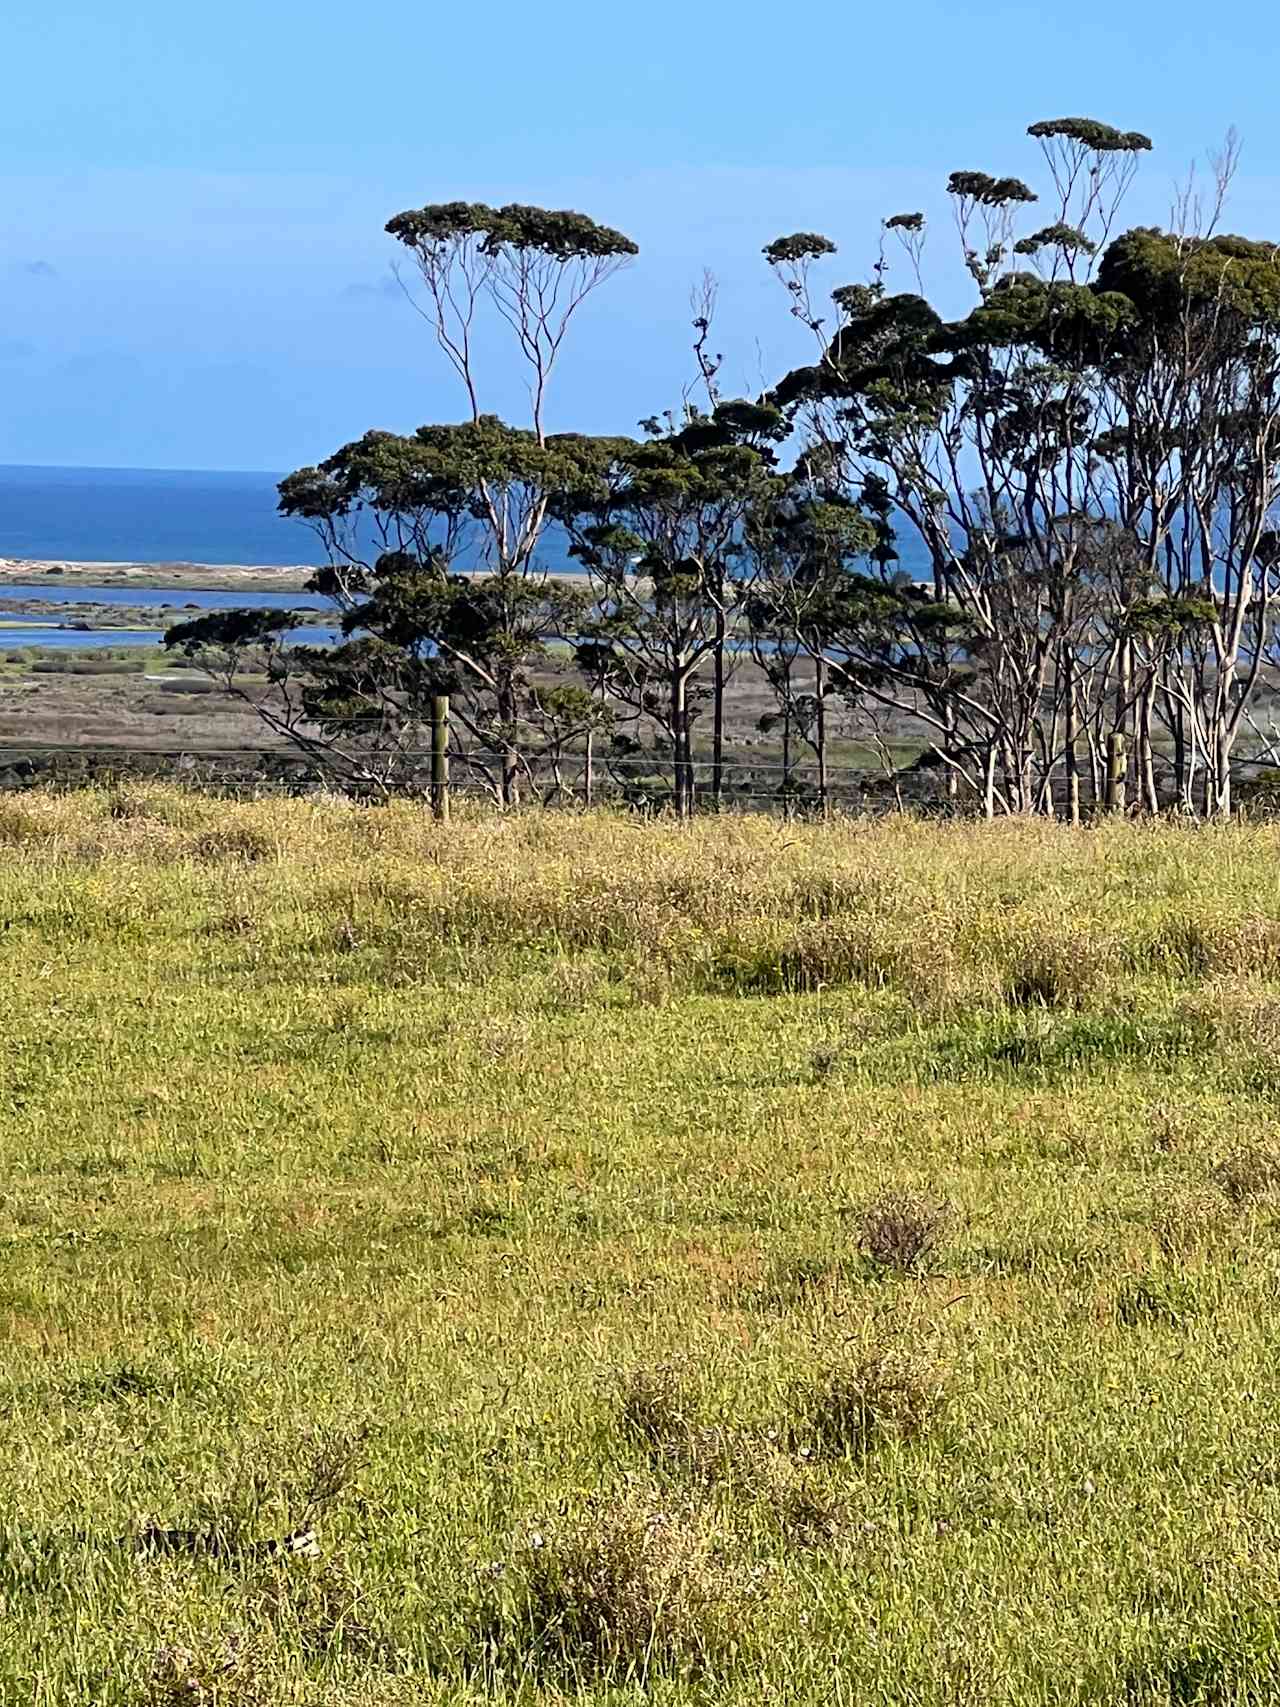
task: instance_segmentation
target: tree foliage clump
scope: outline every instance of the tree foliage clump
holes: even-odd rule
[[[780,748],[778,792],[829,803],[833,728],[875,745],[897,786],[892,730],[907,730],[945,800],[994,812],[1082,812],[1125,804],[1227,813],[1241,741],[1272,741],[1261,721],[1280,585],[1280,245],[1218,229],[1235,155],[1229,142],[1207,212],[1187,192],[1170,229],[1118,227],[1125,194],[1149,137],[1079,116],[1032,123],[1049,181],[958,170],[947,180],[972,300],[960,314],[942,310],[923,273],[929,226],[920,211],[886,217],[869,277],[821,285],[837,245],[818,231],[797,230],[763,247],[808,348],[757,397],[725,398],[710,340],[714,287],[694,301],[694,360],[705,398],[653,416],[637,438],[550,432],[544,404],[574,316],[588,295],[637,252],[631,239],[580,214],[512,204],[435,203],[397,215],[386,227],[416,264],[426,319],[467,400],[467,419],[406,434],[371,431],[281,483],[281,508],[314,528],[326,553],[313,587],[331,599],[342,642],[332,650],[289,644],[289,613],[218,613],[178,626],[169,639],[237,686],[250,657],[270,690],[253,698],[267,720],[329,766],[388,788],[412,781],[432,696],[450,693],[464,772],[508,805],[578,753],[590,778],[600,744],[620,786],[658,777],[680,813],[726,796],[726,693],[748,656],[773,697],[757,728]],[[484,315],[528,378],[529,420],[509,425],[487,407],[478,328]],[[916,288],[890,287],[901,254]]]

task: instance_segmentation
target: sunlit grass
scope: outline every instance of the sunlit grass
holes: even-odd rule
[[[303,801],[240,806],[144,789],[0,800],[2,993],[0,1700],[44,1703],[382,1704],[539,1698],[911,1703],[1268,1702],[1279,1684],[1280,1502],[1276,1300],[1280,1293],[1280,833],[1266,828],[840,825],[827,829],[737,818],[686,827],[606,816],[475,817],[441,830],[422,812]],[[267,1546],[313,1527],[321,1557]],[[917,1250],[909,1215],[938,1220]]]

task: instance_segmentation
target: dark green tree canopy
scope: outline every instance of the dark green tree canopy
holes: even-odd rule
[[[762,252],[771,265],[800,262],[818,258],[836,253],[836,244],[821,234],[809,232],[800,232],[776,239],[765,246]]]
[[[340,448],[317,467],[301,469],[280,483],[280,510],[285,514],[312,521],[334,521],[364,508],[389,516],[421,516],[429,512],[458,519],[485,513],[484,489],[526,488],[541,491],[556,490],[605,465],[608,442],[577,434],[556,435],[541,443],[531,430],[510,427],[494,416],[483,415],[471,422],[423,426],[409,436],[374,430]]]
[[[1062,118],[1039,121],[1028,127],[1028,135],[1042,141],[1059,139],[1076,143],[1095,153],[1148,151],[1153,147],[1150,138],[1137,131],[1123,132],[1104,122],[1086,118]]]
[[[1205,238],[1189,238],[1168,234],[1154,228],[1135,228],[1113,241],[1098,266],[1098,288],[1126,296],[1149,322],[1165,322],[1198,304],[1217,314],[1227,309],[1248,324],[1271,327],[1280,325],[1280,245],[1227,234]]]
[[[480,253],[493,256],[503,251],[532,251],[557,260],[638,255],[638,246],[621,232],[599,224],[583,214],[566,210],[551,210],[515,203],[496,208],[477,203],[452,202],[433,204],[400,213],[387,222],[386,232],[410,248],[433,249],[467,238],[478,237]]]
[[[1024,256],[1032,256],[1047,248],[1055,248],[1063,251],[1091,255],[1096,252],[1096,244],[1082,231],[1063,222],[1058,222],[1019,240],[1014,246],[1014,253]]]
[[[995,178],[985,173],[976,171],[959,171],[951,174],[947,186],[948,194],[988,207],[1005,207],[1015,203],[1031,203],[1038,199],[1035,193],[1022,181],[1014,177]]]

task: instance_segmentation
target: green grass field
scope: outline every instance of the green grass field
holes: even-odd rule
[[[27,1704],[389,1704],[531,1700],[879,1704],[1264,1703],[1280,1692],[1280,831],[1260,828],[842,825],[827,829],[732,818],[688,828],[599,816],[477,817],[440,830],[421,811],[296,802],[242,806],[143,790],[0,801],[1,1187],[0,1701]]]

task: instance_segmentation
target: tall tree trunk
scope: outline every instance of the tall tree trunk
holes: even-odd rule
[[[714,810],[720,811],[722,799],[726,681],[727,625],[722,595],[717,601],[713,655],[713,712],[711,784]]]
[[[677,816],[683,820],[691,816],[693,800],[689,739],[687,697],[687,679],[684,662],[680,661],[672,668],[670,680],[671,708],[671,725],[673,744],[673,796]]]
[[[1170,732],[1173,745],[1173,767],[1175,788],[1180,808],[1189,813],[1192,805],[1185,715],[1183,708],[1165,689],[1164,698],[1164,711],[1162,720]]]
[[[1078,826],[1081,820],[1080,805],[1080,773],[1078,749],[1078,718],[1074,664],[1074,655],[1069,645],[1064,647],[1062,654],[1062,670],[1065,692],[1065,733],[1064,737],[1066,780],[1066,810],[1069,823]]]
[[[1156,686],[1155,679],[1153,675],[1141,695],[1138,710],[1138,760],[1139,780],[1144,810],[1154,815],[1159,811],[1159,805],[1155,775],[1152,729],[1152,717]]]
[[[1210,815],[1216,818],[1230,818],[1232,803],[1230,747],[1230,738],[1223,720],[1219,717],[1215,734],[1211,768],[1206,772],[1206,789],[1212,783],[1212,802],[1208,802]]]
[[[983,812],[985,819],[995,819],[995,778],[997,762],[997,745],[993,742],[988,745],[984,766]]]
[[[1109,790],[1119,785],[1122,795],[1127,787],[1129,742],[1127,738],[1129,731],[1132,664],[1130,642],[1122,641],[1119,649],[1113,732],[1121,737],[1120,753],[1123,757],[1125,768],[1123,777],[1115,778],[1109,774]]]
[[[954,758],[954,748],[957,723],[956,708],[949,698],[945,703],[944,716],[944,745],[949,755]],[[953,809],[958,799],[959,787],[959,776],[953,764],[949,763],[945,765],[945,781],[944,786],[945,798]]]
[[[792,715],[792,689],[790,664],[786,669],[784,692],[782,761],[782,789],[784,817],[788,819],[792,818],[792,786],[791,763],[792,742],[791,737]]]
[[[502,806],[508,810],[519,805],[519,755],[517,721],[517,702],[514,682],[505,677],[498,689],[496,707],[500,731],[500,798]]]
[[[817,764],[819,800],[820,811],[824,820],[830,816],[827,767],[825,700],[826,676],[825,658],[820,654],[815,657],[815,748]]]

